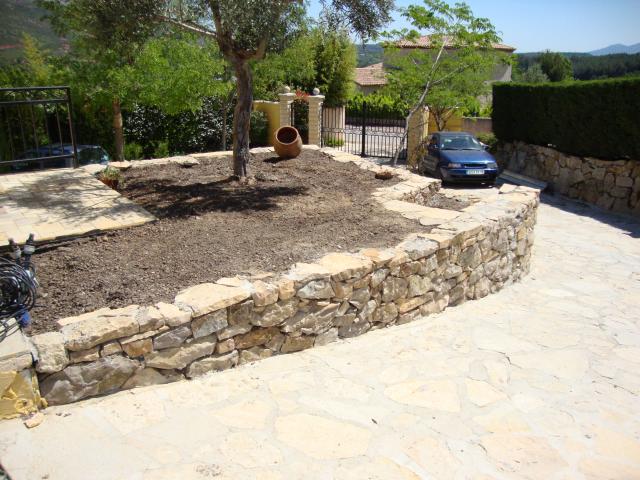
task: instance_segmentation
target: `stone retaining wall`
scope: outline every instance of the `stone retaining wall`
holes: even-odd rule
[[[607,161],[594,158],[568,155],[551,148],[528,144],[521,142],[500,144],[496,155],[502,166],[512,171],[546,181],[554,191],[572,198],[588,202],[608,210],[640,216],[640,161],[630,160]]]
[[[286,274],[244,278],[234,277],[194,286],[179,292],[172,304],[161,303],[151,306],[133,306],[112,310],[107,308],[59,321],[60,331],[32,336],[33,353],[40,382],[40,392],[49,404],[64,404],[92,396],[140,386],[191,378],[280,354],[294,352],[363,334],[369,330],[409,322],[420,316],[440,312],[448,306],[483,297],[515,281],[528,272],[538,200],[537,191],[521,187],[508,187],[490,203],[477,203],[438,225],[428,232],[416,221],[416,232],[396,246],[386,249],[365,249],[351,253],[330,253],[312,263],[297,263]],[[434,209],[419,206],[440,187],[438,181],[398,170],[402,182],[376,191],[373,198],[390,209],[417,220]],[[338,161],[352,161],[365,169],[374,170],[381,168],[361,158],[326,149]]]

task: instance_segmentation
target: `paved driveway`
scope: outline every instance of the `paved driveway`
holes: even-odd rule
[[[640,227],[569,204],[541,204],[533,268],[528,279],[491,296],[403,326],[369,333],[361,337],[292,355],[282,356],[193,381],[135,390],[73,405],[48,409],[43,424],[28,431],[19,420],[0,423],[0,458],[15,480],[55,479],[403,479],[426,478],[451,479],[636,479],[640,476]]]

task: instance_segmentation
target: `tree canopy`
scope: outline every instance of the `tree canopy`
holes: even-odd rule
[[[216,0],[205,2],[198,0],[185,0],[171,5],[161,16],[166,22],[216,40],[222,54],[232,67],[236,78],[237,96],[233,127],[234,143],[234,174],[241,178],[247,175],[250,156],[249,147],[249,129],[253,98],[253,78],[252,63],[263,60],[267,52],[281,50],[296,33],[304,19],[305,5],[301,0],[282,0],[267,2],[256,0],[236,0],[232,2]],[[390,12],[393,7],[393,0],[322,0],[323,14],[331,28],[348,28],[363,37],[373,36],[390,18]]]
[[[389,36],[393,39],[386,43],[389,83],[387,90],[401,97],[412,106],[406,121],[405,131],[409,131],[409,118],[423,106],[429,106],[437,121],[441,121],[451,107],[462,106],[487,90],[486,81],[489,77],[491,69],[500,61],[507,61],[492,46],[501,40],[489,19],[476,17],[466,3],[457,3],[452,6],[441,0],[424,0],[424,5],[411,5],[401,11],[413,28],[391,32]],[[398,48],[398,40],[415,40],[425,33],[429,34],[429,48],[413,48],[406,52]]]

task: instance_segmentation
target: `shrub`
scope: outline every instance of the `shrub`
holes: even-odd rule
[[[108,166],[102,171],[98,172],[97,177],[103,183],[111,188],[116,189],[122,185],[124,178],[120,170],[116,168]]]
[[[329,137],[324,139],[324,146],[331,147],[335,148],[344,146],[345,142],[343,139],[336,138],[332,137]]]
[[[348,115],[362,116],[363,110],[363,103],[366,102],[367,116],[378,116],[404,118],[408,114],[409,106],[402,101],[381,93],[375,93],[368,95],[359,93],[351,97],[347,105]]]
[[[164,140],[156,142],[155,150],[154,151],[154,155],[153,153],[154,158],[165,158],[169,156],[170,156],[168,141]]]
[[[255,111],[251,113],[250,126],[250,139],[251,147],[260,147],[268,145],[268,126],[269,128],[268,120],[264,112]]]
[[[143,147],[139,144],[135,142],[126,142],[124,149],[124,155],[125,159],[130,160],[135,160],[144,158],[143,155]]]
[[[493,86],[493,130],[500,141],[519,141],[545,146],[550,145],[565,153],[607,159],[632,158],[640,159],[640,123],[637,118],[640,107],[640,78],[594,81],[538,84],[502,83]]]
[[[496,143],[497,145],[498,140],[495,135],[496,134],[490,133],[480,133],[476,135],[476,137],[479,141],[489,146],[489,150],[492,152],[495,151]]]

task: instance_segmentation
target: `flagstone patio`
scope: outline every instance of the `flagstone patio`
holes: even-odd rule
[[[5,244],[10,237],[22,243],[30,233],[34,233],[37,241],[43,241],[78,236],[94,232],[117,229],[141,225],[155,220],[154,216],[141,207],[123,197],[116,191],[109,188],[84,169],[60,169],[34,172],[0,175],[0,245]]]

